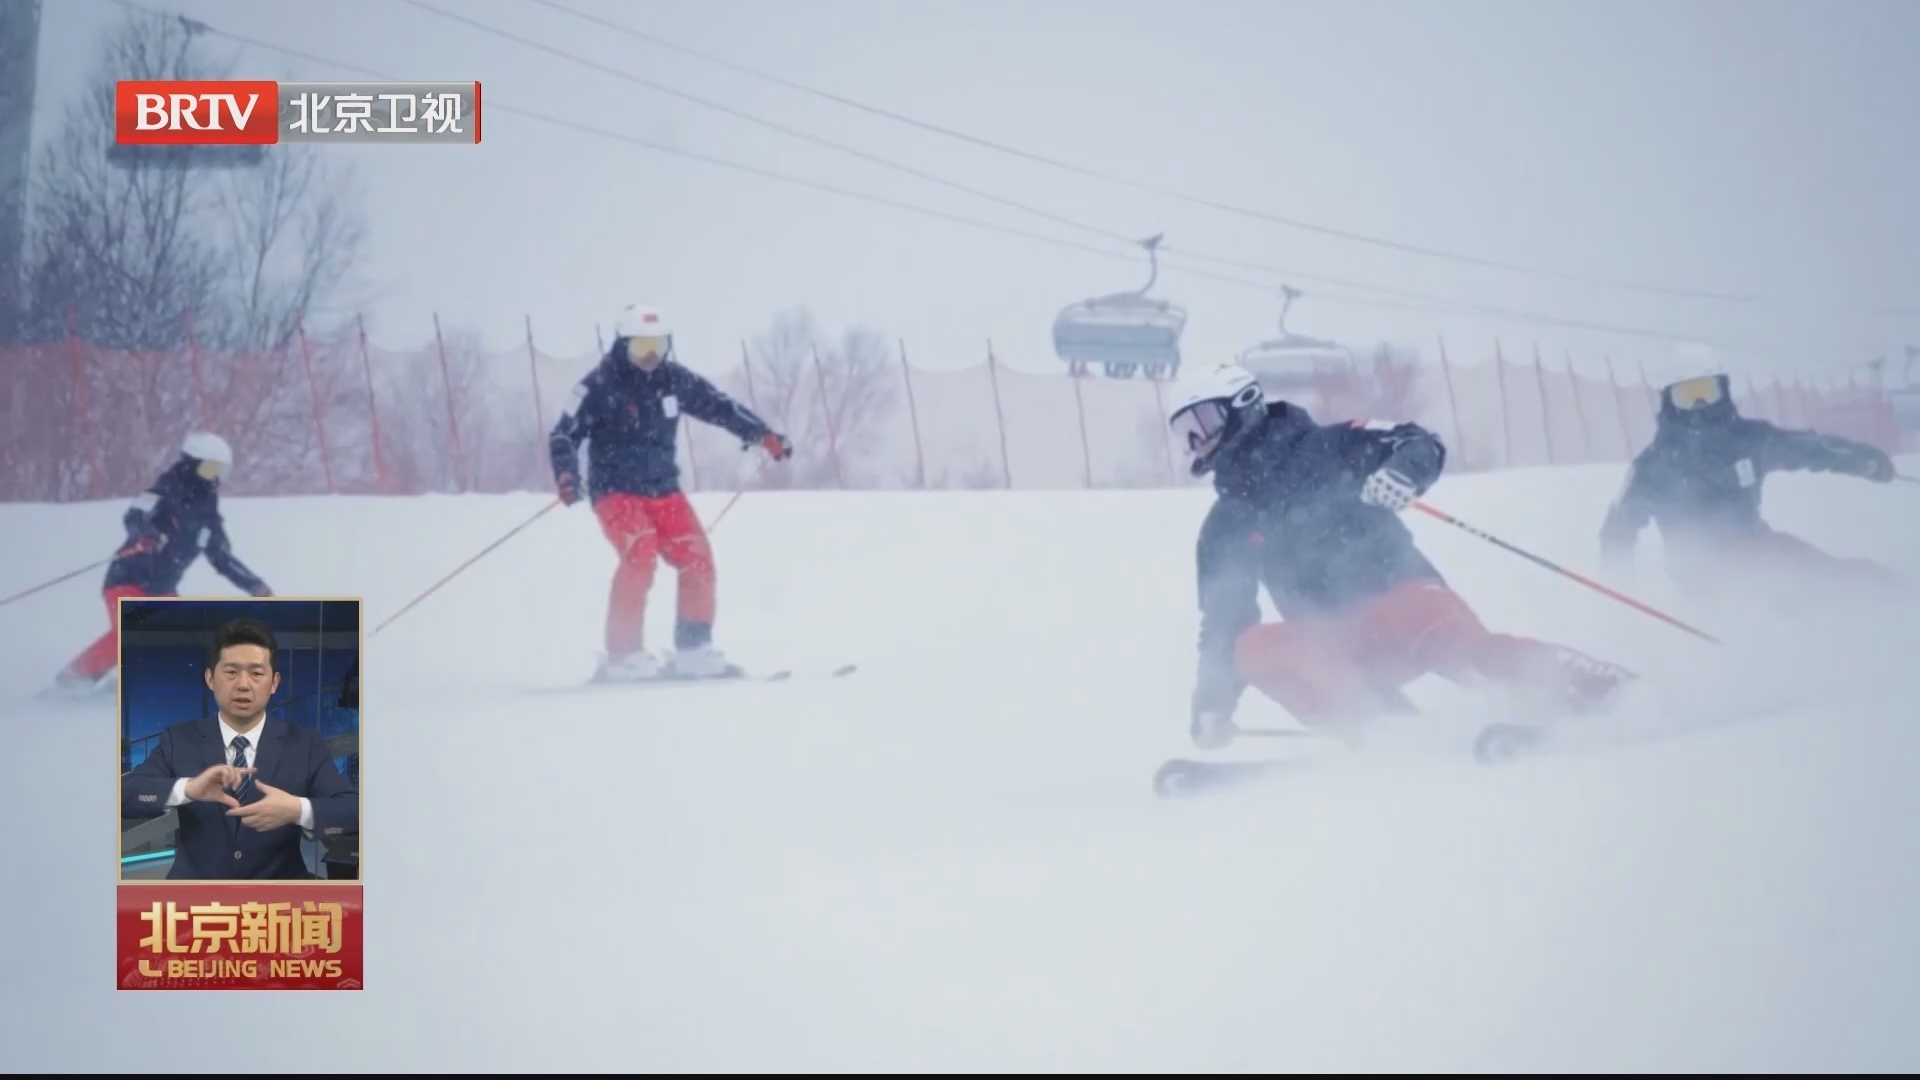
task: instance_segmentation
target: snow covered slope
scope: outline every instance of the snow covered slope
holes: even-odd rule
[[[1559,639],[1668,679],[1680,698],[1807,702],[1785,715],[1622,752],[1488,773],[1449,757],[1394,758],[1245,797],[1167,804],[1150,797],[1152,769],[1184,744],[1194,631],[1190,551],[1206,495],[1192,492],[748,494],[717,528],[723,645],[746,664],[816,673],[857,660],[850,681],[579,692],[597,647],[611,556],[584,506],[551,513],[372,640],[364,667],[369,989],[362,994],[205,996],[116,993],[111,987],[113,717],[20,703],[104,625],[93,575],[0,610],[0,705],[14,813],[0,837],[11,885],[0,893],[0,1059],[10,1069],[205,1069],[208,1049],[273,1070],[296,1043],[337,1069],[610,1070],[1132,1069],[1365,1070],[1912,1069],[1920,1066],[1920,856],[1918,615],[1876,632],[1772,634],[1697,620],[1734,643],[1716,650],[1436,522],[1409,515],[1422,543],[1491,625]],[[517,498],[238,500],[228,514],[239,552],[283,594],[358,593],[379,622],[545,501]],[[1431,502],[1584,573],[1618,466],[1445,479]],[[1876,557],[1920,576],[1920,489],[1793,475],[1770,482],[1773,521],[1835,551]],[[0,507],[5,594],[106,553],[121,506]],[[663,570],[653,604],[656,641],[669,626],[673,578]],[[1645,599],[1659,601],[1656,536],[1644,537]],[[186,588],[228,591],[203,565]],[[1250,694],[1247,717],[1286,722]],[[1450,687],[1419,685],[1415,696],[1443,704]],[[726,497],[697,498],[709,519]]]

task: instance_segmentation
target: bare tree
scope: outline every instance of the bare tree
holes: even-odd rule
[[[1315,380],[1323,421],[1357,419],[1402,422],[1419,420],[1426,403],[1416,355],[1395,350],[1385,343],[1374,349],[1370,371],[1362,371],[1358,364],[1346,371],[1323,374]]]
[[[846,328],[837,341],[824,335],[809,309],[799,308],[777,313],[767,333],[753,342],[746,366],[728,380],[728,392],[750,402],[769,424],[790,436],[796,449],[791,469],[761,471],[761,484],[800,488],[860,486],[862,477],[885,468],[879,458],[886,426],[898,406],[899,388],[890,347],[876,331],[859,327]]]
[[[48,403],[46,431],[15,431],[13,436],[69,461],[99,461],[106,477],[69,478],[59,491],[35,492],[39,498],[125,492],[185,430],[200,423],[249,442],[271,442],[277,426],[313,422],[311,404],[281,390],[297,325],[319,323],[351,304],[351,277],[364,235],[352,178],[306,147],[268,147],[261,165],[237,170],[185,168],[149,160],[112,160],[117,80],[219,78],[231,73],[233,63],[210,55],[189,22],[135,13],[106,34],[85,90],[67,109],[34,174],[24,323],[28,341],[67,341],[66,388]],[[138,403],[142,422],[125,425],[113,410]]]

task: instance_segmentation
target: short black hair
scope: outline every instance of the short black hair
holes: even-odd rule
[[[243,617],[228,622],[215,631],[207,652],[206,669],[212,671],[217,667],[222,653],[226,648],[237,645],[255,645],[263,647],[269,652],[269,670],[277,673],[277,640],[271,629],[257,619]]]

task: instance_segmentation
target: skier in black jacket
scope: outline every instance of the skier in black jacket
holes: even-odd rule
[[[1254,376],[1235,365],[1222,365],[1196,378],[1171,413],[1169,425],[1189,450],[1194,475],[1213,474],[1217,499],[1201,527],[1196,553],[1200,624],[1198,673],[1191,705],[1191,738],[1202,748],[1224,745],[1234,734],[1232,715],[1248,683],[1307,724],[1359,720],[1413,709],[1400,688],[1429,673],[1471,686],[1484,680],[1506,686],[1523,705],[1557,711],[1586,711],[1610,705],[1615,688],[1631,674],[1566,648],[1488,630],[1418,549],[1398,513],[1439,479],[1447,456],[1437,436],[1416,425],[1317,424],[1302,408],[1268,400]],[[1263,584],[1283,622],[1260,623],[1259,589]]]
[[[1835,558],[1799,538],[1771,529],[1761,516],[1762,488],[1769,473],[1788,470],[1834,472],[1888,484],[1897,474],[1889,454],[1868,444],[1811,431],[1786,429],[1738,414],[1726,374],[1683,379],[1662,389],[1655,438],[1631,463],[1623,489],[1606,516],[1600,535],[1603,560],[1611,576],[1629,575],[1638,533],[1651,522],[1659,527],[1668,576],[1688,598],[1707,601],[1758,588],[1764,593],[1799,583],[1904,589],[1904,583],[1890,570],[1868,560]]]
[[[710,544],[699,518],[680,487],[676,453],[678,426],[682,414],[720,427],[750,444],[758,443],[777,461],[791,457],[791,444],[745,406],[673,359],[671,330],[655,309],[630,304],[615,322],[613,346],[599,364],[581,380],[550,436],[550,455],[560,499],[569,506],[581,498],[579,444],[588,443],[587,496],[620,561],[612,583],[605,632],[606,655],[595,678],[610,680],[638,680],[661,676],[713,677],[727,674],[731,667],[711,639],[716,610],[716,573]],[[675,654],[665,666],[644,650],[644,619],[657,557],[678,572]]]
[[[56,686],[64,690],[98,684],[117,666],[120,598],[125,597],[174,597],[186,571],[203,552],[214,569],[240,589],[255,597],[272,596],[269,586],[234,555],[219,507],[220,478],[233,468],[232,448],[219,435],[196,431],[183,440],[180,456],[147,490],[134,499],[122,519],[127,538],[108,566],[102,594],[109,614],[110,629],[73,660],[56,677]]]

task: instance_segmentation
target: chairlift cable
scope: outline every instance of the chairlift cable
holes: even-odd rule
[[[489,98],[488,109],[576,132],[880,206],[1110,259],[1132,259],[1127,253],[813,180],[747,163],[667,145],[643,138]],[[1407,303],[1322,292],[1315,294],[1328,301],[1378,309],[1441,314],[1472,314],[1524,323],[1594,331],[1666,342],[1711,340],[1711,336],[1564,318],[1525,310],[1487,306],[1444,297],[1301,272],[1178,249],[1187,258],[1265,270],[1304,281],[1323,281],[1429,303]],[[384,81],[404,81],[399,76],[204,24],[206,34],[253,48]],[[1272,293],[1275,285],[1170,261],[1165,264],[1196,278]],[[179,17],[174,13],[131,0],[108,0],[123,8],[161,17]],[[1121,236],[1034,208],[1026,208],[1031,212],[1112,237]],[[983,197],[1006,201],[1000,197],[979,193]]]

